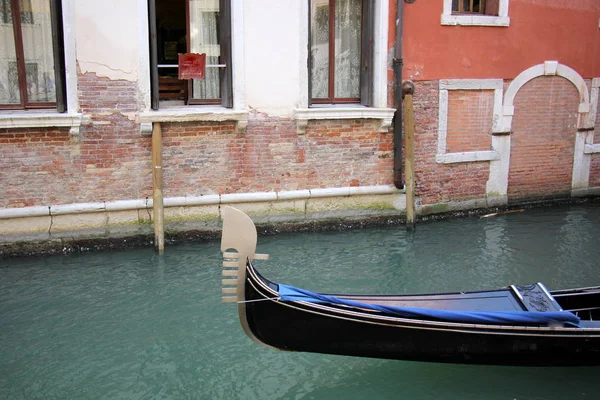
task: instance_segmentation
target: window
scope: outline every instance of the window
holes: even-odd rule
[[[152,63],[151,72],[153,76],[152,92],[152,109],[158,109],[159,101],[166,101],[176,104],[219,104],[225,107],[233,107],[232,84],[231,45],[231,12],[229,0],[155,0],[151,2],[151,29],[156,32],[155,40],[151,41]],[[178,53],[206,53],[206,70],[205,79],[178,80]]]
[[[500,26],[510,26],[510,20],[508,16],[509,4],[510,0],[444,0],[443,11],[441,18],[442,25]]]
[[[0,0],[0,79],[0,108],[7,109],[57,108],[61,112],[66,111],[64,80],[64,55],[62,34],[61,5],[60,0]]]
[[[310,0],[309,77],[309,99],[313,104],[356,103],[371,105],[372,97],[373,20],[372,15],[373,1],[363,0]]]
[[[452,0],[452,14],[473,14],[494,15],[498,16],[498,12],[499,0]]]

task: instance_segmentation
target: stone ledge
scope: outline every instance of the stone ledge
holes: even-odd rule
[[[236,133],[244,133],[248,124],[248,111],[244,110],[236,110],[220,107],[189,106],[183,107],[175,107],[152,111],[146,111],[139,114],[140,130],[142,135],[148,135],[152,133],[152,122],[180,122],[211,121],[219,122],[226,121],[236,121]]]
[[[318,106],[311,108],[303,108],[295,109],[295,117],[297,124],[297,134],[304,134],[309,120],[323,120],[328,119],[332,120],[345,119],[375,119],[380,120],[380,124],[379,131],[386,134],[391,126],[395,110],[392,108],[374,108],[355,105],[353,106]]]
[[[80,113],[63,113],[53,112],[46,110],[41,111],[37,110],[26,111],[20,110],[16,111],[4,110],[0,114],[0,128],[12,129],[21,128],[33,128],[56,127],[70,127],[70,136],[78,137],[80,128],[83,122],[83,115]]]

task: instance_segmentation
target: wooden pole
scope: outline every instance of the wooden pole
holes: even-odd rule
[[[405,136],[405,168],[406,198],[406,226],[407,230],[411,231],[415,229],[415,185],[414,162],[414,143],[415,139],[413,103],[414,85],[411,81],[405,81],[403,85],[404,100],[403,101],[403,109]]]
[[[163,195],[162,151],[162,133],[160,123],[155,122],[153,125],[152,138],[152,153],[153,199],[153,207],[154,229],[155,237],[154,242],[156,251],[160,254],[164,253],[164,218]]]

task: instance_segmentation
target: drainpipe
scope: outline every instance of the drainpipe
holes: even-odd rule
[[[393,182],[396,188],[403,189],[404,185],[402,162],[402,148],[403,144],[402,129],[402,123],[403,119],[402,112],[402,68],[403,64],[402,51],[402,32],[403,24],[404,2],[412,3],[414,0],[396,0],[396,36],[395,40],[393,64],[394,80],[394,105],[396,109],[394,116],[394,163]]]

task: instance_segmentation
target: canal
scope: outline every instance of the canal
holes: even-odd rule
[[[220,303],[220,255],[218,242],[168,246],[162,258],[147,249],[43,257],[0,259],[0,399],[392,399],[594,399],[600,391],[600,367],[544,368],[473,366],[378,360],[314,354],[280,352],[254,345],[240,330],[235,305]],[[257,263],[257,267],[269,278],[316,291],[371,293],[416,293],[482,289],[541,281],[550,289],[600,284],[600,205],[594,204],[532,209],[523,212],[487,218],[474,217],[418,224],[415,234],[407,234],[402,226],[318,233],[291,233],[259,238],[259,252],[271,254],[271,261]]]

